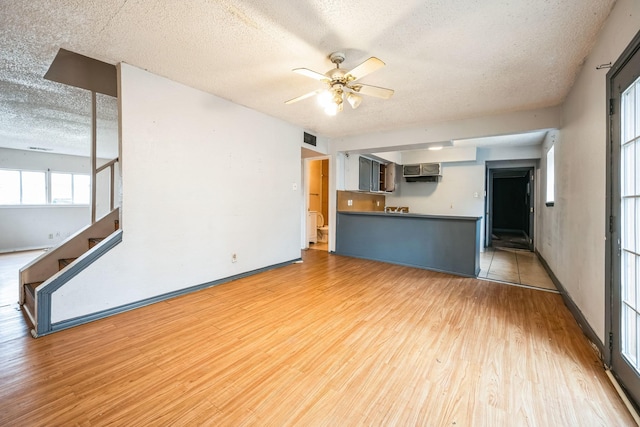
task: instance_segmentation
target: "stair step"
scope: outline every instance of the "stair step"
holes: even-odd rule
[[[32,317],[35,317],[35,289],[44,282],[39,282],[27,283],[23,285],[24,287],[24,298],[23,307],[30,313]]]
[[[77,257],[75,258],[71,258],[59,259],[59,270],[61,270],[77,259]]]
[[[43,283],[43,281],[39,281],[39,282],[28,283],[24,284],[24,287],[28,294],[29,294],[33,297],[35,294],[35,290],[39,285]]]
[[[95,246],[103,240],[105,239],[103,238],[89,238],[88,241],[89,245],[89,249],[93,248]]]

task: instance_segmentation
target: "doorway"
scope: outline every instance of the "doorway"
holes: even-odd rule
[[[324,159],[312,160],[308,161],[308,186],[307,201],[309,224],[308,223],[310,237],[309,242],[309,249],[314,249],[328,251],[329,191],[329,158]]]
[[[534,200],[533,175],[534,167],[525,167],[521,168],[488,169],[487,223],[486,236],[486,246],[527,250],[532,251],[534,246],[533,238],[534,212],[533,206]]]
[[[636,404],[640,403],[640,32],[613,66],[607,75],[607,92],[609,96],[609,139],[607,184],[608,222],[608,243],[606,265],[608,300],[606,305],[610,351],[608,363],[615,377]]]

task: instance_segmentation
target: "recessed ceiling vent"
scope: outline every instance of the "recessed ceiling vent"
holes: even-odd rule
[[[312,135],[308,133],[304,132],[304,142],[311,145],[316,146],[316,136]]]

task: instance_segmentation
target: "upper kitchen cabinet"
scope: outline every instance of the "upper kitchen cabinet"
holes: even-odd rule
[[[372,184],[372,160],[361,156],[359,156],[358,181],[358,191],[370,191]]]
[[[345,190],[350,191],[360,191],[377,193],[382,192],[391,192],[395,190],[395,164],[386,162],[366,156],[356,155],[345,155],[344,162],[344,176]]]
[[[391,192],[395,191],[396,183],[395,179],[396,177],[396,163],[388,163],[386,164],[380,164],[380,172],[379,176],[380,186],[380,190],[386,192]]]

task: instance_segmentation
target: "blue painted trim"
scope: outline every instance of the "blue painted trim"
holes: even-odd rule
[[[302,259],[303,258],[297,258],[290,261],[285,262],[242,273],[236,275],[170,292],[120,306],[98,312],[85,315],[52,324],[49,330],[37,336],[48,334],[59,331],[118,314],[181,296],[246,277],[265,272],[277,268],[284,267]]]
[[[38,299],[37,308],[37,322],[35,335],[40,336],[55,331],[51,322],[51,295],[65,284],[122,241],[122,230],[117,230],[101,242],[91,250],[87,252],[79,259],[71,265],[61,274],[36,293]]]

